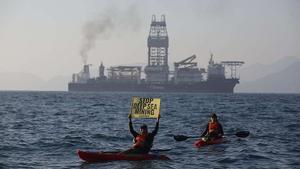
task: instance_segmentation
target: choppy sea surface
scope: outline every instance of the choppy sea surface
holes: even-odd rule
[[[41,92],[7,92],[1,91],[0,96],[0,169],[13,168],[27,169],[34,168],[50,168],[77,169],[108,168],[112,169],[123,168],[145,169],[164,168],[276,168],[300,168],[300,95],[294,94],[204,94],[182,93],[116,93],[112,92],[102,93]],[[128,125],[128,116],[130,108],[131,96],[150,97],[160,97],[162,101],[160,126],[158,134],[155,138],[153,149],[171,149],[160,153],[169,156],[171,161],[144,161],[138,162],[120,161],[88,164],[80,160],[76,154],[77,149],[96,151],[113,151],[124,150],[130,147],[132,143],[132,137],[129,132]],[[200,134],[205,127],[212,111],[216,112],[225,132],[228,136],[228,143],[208,146],[197,150],[193,145],[195,139],[191,138],[185,141],[176,142],[171,135],[181,134],[191,136]],[[142,123],[148,124],[150,130],[154,129],[155,119],[144,120],[134,119],[134,126],[137,131]],[[250,131],[250,135],[243,139],[230,135],[240,130]]]

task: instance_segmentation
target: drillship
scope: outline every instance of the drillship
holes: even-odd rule
[[[196,55],[193,55],[181,61],[174,63],[174,71],[169,70],[168,59],[168,54],[169,40],[166,27],[165,15],[162,15],[160,20],[156,20],[155,14],[152,18],[149,35],[147,40],[148,52],[148,63],[143,70],[142,66],[115,66],[107,69],[107,76],[102,62],[99,68],[99,76],[91,79],[89,65],[84,65],[81,72],[72,75],[72,80],[68,85],[68,91],[90,91],[94,92],[115,91],[154,92],[210,92],[233,93],[235,85],[239,83],[239,78],[237,75],[237,68],[245,63],[241,61],[223,61],[219,63],[214,62],[212,53],[211,55],[207,69],[203,68],[198,68],[197,62],[194,62]],[[141,73],[145,73],[145,78],[141,78]],[[229,70],[229,75],[226,76],[225,70]]]

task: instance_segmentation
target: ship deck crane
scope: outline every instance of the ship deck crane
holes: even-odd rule
[[[177,62],[174,63],[175,70],[176,68],[177,70],[180,66],[184,66],[181,68],[193,68],[197,66],[197,62],[192,62],[196,57],[196,55],[193,55],[181,61]]]

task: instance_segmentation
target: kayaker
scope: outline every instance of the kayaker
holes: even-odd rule
[[[122,153],[129,154],[146,154],[151,150],[153,143],[154,138],[158,131],[159,127],[159,123],[160,115],[157,119],[156,125],[154,130],[150,133],[148,133],[148,130],[147,125],[143,124],[140,128],[141,133],[136,132],[133,128],[131,117],[131,115],[128,116],[129,120],[129,126],[130,132],[134,137],[134,143],[132,147],[128,150],[127,150]]]
[[[210,141],[215,139],[220,138],[224,135],[222,126],[219,122],[217,118],[217,115],[214,113],[213,113],[210,119],[210,121],[207,125],[206,129],[205,130],[201,135],[202,140],[206,141]]]

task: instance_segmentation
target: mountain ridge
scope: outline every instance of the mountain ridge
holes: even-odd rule
[[[235,89],[236,92],[259,93],[300,93],[300,77],[298,73],[300,72],[300,60],[278,72],[271,73],[265,76],[253,81],[243,82],[240,83],[242,84],[237,85]]]

